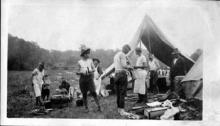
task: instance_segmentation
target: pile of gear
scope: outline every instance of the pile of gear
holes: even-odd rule
[[[165,93],[167,94],[160,94],[152,96],[149,97],[149,101],[152,101],[140,106],[131,107],[133,108],[129,111],[130,115],[128,114],[127,118],[132,119],[148,119],[167,120],[201,120],[202,118],[202,101],[197,99],[192,98],[190,99],[183,99],[179,98],[177,94],[169,92]],[[134,95],[128,95],[130,96],[125,99],[129,102],[131,102],[137,99],[138,98]]]
[[[46,101],[44,98],[43,105],[38,108],[37,108],[32,111],[31,110],[31,114],[38,115],[46,114],[56,108],[60,108],[67,107],[73,100],[75,96],[76,98],[77,88],[74,88],[69,85],[69,83],[64,80],[63,80],[61,84],[58,89],[56,89],[55,93],[49,97],[50,96],[46,96],[48,97]]]

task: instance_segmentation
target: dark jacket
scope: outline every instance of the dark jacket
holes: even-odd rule
[[[173,61],[171,66],[170,73],[170,78],[173,79],[176,77],[174,76],[184,76],[186,73],[186,68],[184,59],[181,57],[179,57],[176,62],[175,65]]]

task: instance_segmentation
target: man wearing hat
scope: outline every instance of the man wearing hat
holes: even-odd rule
[[[183,57],[182,58],[179,51],[176,47],[172,53],[173,57],[173,59],[172,64],[170,70],[170,79],[171,83],[170,88],[171,91],[175,91],[176,90],[175,87],[175,77],[180,76],[184,76],[186,74],[186,70],[185,63]]]
[[[41,97],[42,86],[44,82],[44,63],[42,62],[40,62],[38,66],[38,67],[33,70],[31,79],[32,81],[32,86],[33,86],[36,98],[36,107],[43,106],[43,103]]]
[[[126,55],[131,49],[129,45],[127,45],[127,44],[123,46],[122,51],[118,52],[114,57],[115,76],[115,82],[117,98],[117,103],[118,111],[120,115],[125,116],[129,114],[124,110],[125,104],[125,97],[127,89],[128,80],[127,79],[127,75],[129,72],[128,70],[133,68],[131,66],[127,64],[127,60]]]
[[[90,55],[90,49],[85,46],[82,46],[81,49],[81,58],[78,62],[79,69],[78,70],[77,75],[80,75],[79,84],[79,86],[83,96],[83,100],[85,107],[85,108],[87,112],[89,111],[87,101],[87,94],[89,90],[91,94],[93,96],[96,103],[98,107],[98,111],[101,111],[101,109],[98,98],[97,99],[97,95],[95,91],[94,79],[93,81],[94,75],[95,67],[92,60],[89,55]]]

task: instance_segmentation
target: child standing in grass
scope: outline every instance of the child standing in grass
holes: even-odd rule
[[[50,91],[49,87],[51,83],[50,79],[49,79],[48,75],[45,75],[44,80],[44,84],[42,86],[42,98],[45,102],[45,100],[49,100]]]
[[[85,47],[86,46],[82,46],[81,49],[81,59],[78,61],[79,67],[77,74],[80,75],[79,83],[80,89],[83,95],[83,100],[85,107],[86,111],[89,111],[87,101],[87,94],[89,90],[94,99],[98,107],[98,111],[101,111],[101,109],[98,98],[97,99],[97,95],[95,91],[94,79],[93,81],[94,75],[95,67],[92,60],[89,55],[90,53],[90,49]]]

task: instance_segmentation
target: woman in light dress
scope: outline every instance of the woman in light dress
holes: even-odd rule
[[[102,69],[99,64],[100,64],[100,60],[96,58],[93,58],[93,62],[95,67],[94,77],[94,81],[97,95],[100,95],[101,87],[101,77],[99,76],[101,76],[103,72]]]
[[[44,74],[45,76],[44,67],[44,63],[39,63],[38,67],[33,70],[31,79],[32,81],[32,85],[34,89],[34,91],[36,98],[36,106],[43,106],[43,103],[41,97],[42,86],[44,83]]]

